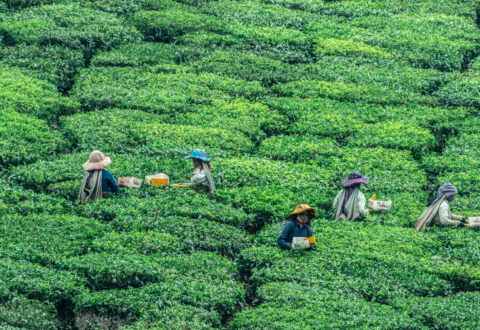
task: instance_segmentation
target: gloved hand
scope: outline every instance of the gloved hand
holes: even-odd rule
[[[457,226],[461,228],[462,227],[467,227],[470,225],[467,223],[460,222],[459,226]]]
[[[462,217],[460,221],[465,224],[468,224],[469,222],[467,218],[463,217]]]

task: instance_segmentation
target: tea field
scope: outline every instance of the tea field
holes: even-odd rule
[[[459,195],[451,204],[453,214],[480,217],[480,3],[476,0],[236,0],[0,0],[0,330],[25,329],[122,330],[159,329],[413,329],[480,329],[480,231],[474,228],[432,228],[420,234],[411,227],[446,180],[458,187]],[[185,189],[144,186],[140,189],[124,189],[116,197],[80,206],[76,200],[84,174],[81,166],[97,148],[113,159],[110,168],[116,179],[122,176],[142,177],[161,172],[168,174],[173,182],[188,182],[193,168],[185,158],[195,148],[205,149],[212,162],[217,191],[214,197]],[[366,195],[394,201],[391,212],[373,212],[362,222],[334,222],[331,206],[343,179],[355,169],[368,176],[370,184],[361,188]],[[300,203],[316,207],[318,217],[312,222],[317,244],[312,252],[281,251],[275,241],[288,214]]]

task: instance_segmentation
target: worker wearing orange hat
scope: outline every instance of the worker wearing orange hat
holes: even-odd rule
[[[278,244],[281,249],[289,250],[293,250],[292,243],[294,237],[312,237],[312,230],[311,221],[316,215],[316,210],[308,205],[306,204],[299,204],[296,208],[289,216],[289,220],[283,225],[282,230],[277,240]],[[309,250],[312,250],[311,246]]]

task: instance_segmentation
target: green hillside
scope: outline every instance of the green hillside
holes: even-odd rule
[[[435,197],[438,187],[449,180],[460,192],[451,205],[453,214],[480,217],[480,2],[476,0],[253,0],[249,1],[169,0],[0,0],[0,314],[0,330],[196,329],[354,329],[453,330],[480,329],[480,233],[477,228],[431,228],[421,234],[411,227]],[[204,149],[212,160],[216,196],[170,186],[123,190],[113,198],[79,205],[77,198],[84,174],[81,166],[96,148],[113,160],[108,169],[117,177],[133,176],[142,178],[163,171],[175,182],[189,182],[193,167],[185,158],[196,148]],[[388,212],[371,212],[363,222],[335,222],[332,204],[342,180],[355,169],[368,177],[370,184],[361,188],[367,199],[375,193],[380,200],[391,199],[394,207]],[[318,210],[312,225],[317,244],[312,252],[280,251],[276,240],[283,224],[297,204],[308,204]]]

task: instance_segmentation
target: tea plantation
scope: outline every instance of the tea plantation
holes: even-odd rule
[[[480,232],[475,228],[430,228],[422,234],[411,227],[433,199],[439,186],[449,180],[460,192],[451,205],[453,214],[480,217],[480,2],[476,0],[217,0],[0,0],[0,330],[189,329],[422,329],[480,329]],[[116,177],[167,173],[173,182],[188,182],[194,167],[184,158],[195,148],[205,149],[214,166],[215,196],[170,186],[123,190],[116,197],[79,205],[77,198],[84,174],[81,166],[96,148],[112,159],[109,169]],[[370,178],[370,185],[361,187],[367,197],[393,200],[390,212],[371,212],[363,222],[333,222],[332,204],[343,178],[356,169]],[[317,244],[311,252],[281,251],[275,242],[284,221],[297,204],[309,204],[318,210],[312,225]]]

